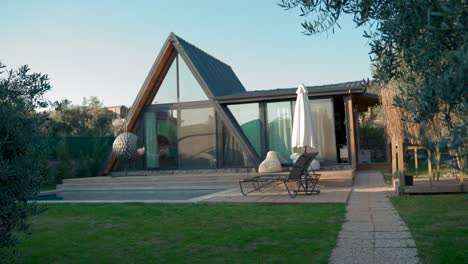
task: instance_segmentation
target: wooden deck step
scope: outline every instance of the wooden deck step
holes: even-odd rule
[[[261,175],[257,173],[224,173],[222,174],[190,174],[168,175],[136,176],[121,176],[115,177],[107,176],[83,178],[69,179],[63,180],[63,184],[58,185],[56,189],[63,190],[96,189],[140,189],[163,188],[187,188],[191,186],[195,188],[206,187],[220,188],[224,186],[232,187],[237,186],[239,180],[250,177]],[[354,172],[351,170],[344,170],[342,171],[320,171],[321,176],[320,185],[333,187],[342,186],[352,186]],[[288,175],[285,171],[282,175]]]

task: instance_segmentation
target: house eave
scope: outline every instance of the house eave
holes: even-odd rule
[[[242,95],[233,95],[214,97],[216,101],[223,104],[232,103],[241,103],[252,102],[267,101],[287,99],[293,99],[297,97],[295,91],[280,92],[275,91],[270,93],[266,92],[261,94],[251,94],[247,93]],[[330,89],[331,88],[323,89],[314,89],[308,93],[309,97],[320,97],[338,95],[357,94],[361,94],[365,92],[365,87],[346,87],[348,88]]]

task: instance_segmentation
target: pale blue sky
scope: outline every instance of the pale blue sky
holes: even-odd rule
[[[2,39],[0,43],[0,60],[9,67],[27,64],[35,71],[49,74],[54,89],[46,95],[51,100],[66,98],[80,104],[83,97],[94,95],[102,99],[106,105],[131,105],[149,70],[169,33],[173,32],[212,55],[230,65],[248,90],[294,87],[301,83],[308,85],[316,85],[358,80],[370,77],[369,45],[362,35],[362,29],[356,29],[349,18],[342,23],[342,29],[328,35],[306,36],[302,34],[301,19],[297,13],[284,11],[277,4],[278,0],[207,1],[146,1],[140,0],[126,1],[56,0],[52,1],[0,0],[0,7],[2,15]]]

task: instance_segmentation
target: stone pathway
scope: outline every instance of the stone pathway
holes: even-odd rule
[[[332,253],[330,263],[390,263],[394,264],[403,263],[418,263],[417,252],[414,241],[407,227],[387,197],[389,189],[384,183],[382,173],[375,171],[361,171],[356,174],[354,187],[351,193],[347,207],[346,220],[342,227],[336,247]]]

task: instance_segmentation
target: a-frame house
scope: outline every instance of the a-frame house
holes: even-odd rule
[[[247,91],[237,77],[231,67],[177,36],[172,32],[165,42],[134,102],[124,124],[124,130],[137,134],[146,151],[144,157],[131,164],[120,164],[113,156],[108,160],[104,170],[104,174],[125,170],[149,171],[160,170],[182,170],[232,168],[256,168],[269,150],[277,151],[285,166],[291,165],[290,133],[296,93],[296,88],[289,88],[254,91]],[[359,163],[359,143],[357,121],[357,113],[379,103],[378,96],[367,93],[364,85],[359,81],[317,86],[307,86],[313,119],[316,125],[319,144],[316,151],[320,153],[317,158],[325,164],[349,164],[354,170]]]
[[[223,129],[227,129],[234,138],[246,157],[256,166],[260,161],[260,158],[242,132],[225,106],[220,105],[213,97],[245,93],[246,90],[233,71],[229,66],[184,40],[173,33],[170,33],[142,86],[132,106],[124,124],[124,131],[133,132],[137,131],[141,125],[141,116],[145,109],[152,105],[156,96],[162,87],[166,89],[172,89],[175,95],[172,101],[162,99],[177,108],[183,104],[190,105],[202,105],[213,108],[216,114],[216,119],[223,124]],[[189,89],[179,88],[183,85],[180,80],[186,77],[180,77],[182,63],[190,71],[186,74],[191,74],[196,82],[189,84],[197,87],[190,87],[201,90],[195,92]],[[175,70],[176,80],[172,83],[172,87],[162,86],[168,73],[175,64]],[[115,157],[111,156],[105,167],[104,174],[111,172],[116,165],[117,161]],[[201,96],[197,97],[194,95],[204,93],[205,97]],[[184,100],[182,97],[189,98]],[[222,166],[218,164],[216,167]]]

